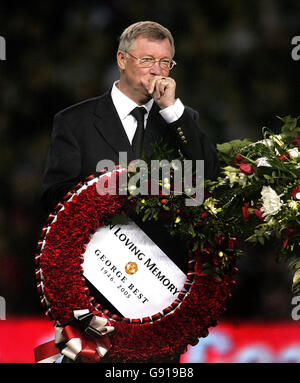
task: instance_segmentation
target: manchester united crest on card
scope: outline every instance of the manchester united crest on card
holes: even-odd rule
[[[138,267],[136,263],[134,262],[128,262],[125,266],[125,270],[127,274],[133,275],[134,274],[138,271]]]

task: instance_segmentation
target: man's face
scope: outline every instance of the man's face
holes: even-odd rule
[[[138,104],[146,103],[151,98],[146,88],[154,76],[162,76],[167,77],[170,70],[162,69],[157,61],[152,67],[148,68],[141,67],[139,64],[139,60],[122,51],[119,51],[117,57],[119,67],[121,71],[120,80],[118,86],[120,90]],[[145,57],[153,58],[157,60],[166,59],[172,60],[172,51],[170,43],[168,39],[160,40],[151,40],[145,37],[141,36],[134,41],[129,53],[138,58],[147,58]]]

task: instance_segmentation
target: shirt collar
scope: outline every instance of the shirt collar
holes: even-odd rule
[[[115,81],[112,87],[111,94],[112,100],[116,109],[121,120],[124,120],[131,112],[134,108],[138,106],[142,106],[146,108],[147,112],[146,111],[145,117],[147,118],[150,111],[152,107],[154,101],[153,99],[149,100],[146,104],[140,105],[137,104],[122,92],[118,89],[116,85],[118,81]]]

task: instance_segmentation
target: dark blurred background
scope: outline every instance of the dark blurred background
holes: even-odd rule
[[[35,285],[34,272],[35,247],[45,218],[39,206],[39,200],[42,176],[51,133],[53,115],[69,105],[101,94],[109,88],[118,75],[115,59],[119,34],[131,23],[142,20],[157,21],[170,29],[174,36],[176,45],[175,59],[178,64],[172,73],[177,82],[177,95],[187,104],[198,110],[211,138],[217,143],[239,138],[261,139],[261,128],[265,125],[275,131],[281,127],[276,115],[299,115],[298,101],[300,61],[294,61],[291,56],[293,36],[300,35],[300,6],[297,0],[249,0],[245,2],[234,0],[204,2],[188,0],[155,0],[149,1],[133,0],[87,1],[40,2],[30,1],[13,6],[13,1],[0,2],[0,35],[6,39],[6,61],[0,61],[0,154],[1,199],[0,214],[0,295],[6,299],[8,317],[26,315],[43,315]],[[241,259],[237,283],[225,317],[233,319],[290,319],[291,305],[291,274],[284,265],[278,263],[274,255],[277,249],[257,247],[248,249]]]

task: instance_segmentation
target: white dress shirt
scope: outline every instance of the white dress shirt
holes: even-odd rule
[[[137,104],[118,89],[116,85],[118,81],[116,81],[113,85],[111,93],[112,100],[128,137],[130,143],[132,143],[133,138],[137,127],[137,122],[135,118],[130,114],[133,109],[138,106],[142,106]],[[159,112],[167,123],[171,123],[175,121],[180,118],[184,111],[184,107],[180,99],[176,99],[174,104],[164,109]],[[143,105],[142,105],[147,111],[144,116],[144,126],[146,127],[147,120],[154,101],[152,98],[150,101]]]

